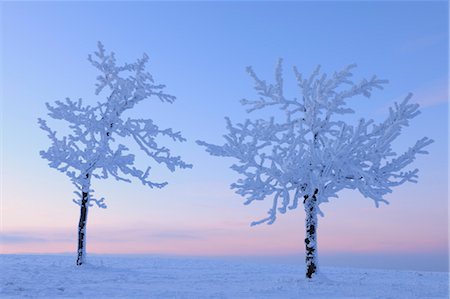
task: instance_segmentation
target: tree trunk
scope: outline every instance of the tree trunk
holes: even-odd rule
[[[81,207],[78,228],[78,241],[77,260],[76,264],[81,265],[85,263],[86,259],[86,233],[87,217],[89,205],[89,197],[90,179],[90,175],[86,173],[86,180],[89,182],[83,187],[82,194]]]
[[[306,278],[311,279],[315,273],[316,274],[318,270],[317,247],[317,196],[318,191],[316,188],[312,196],[304,195],[304,205],[306,216],[306,222],[305,220],[306,228],[306,236],[305,240],[306,256],[305,260],[306,264]]]

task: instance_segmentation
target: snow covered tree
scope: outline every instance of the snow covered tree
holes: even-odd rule
[[[67,122],[71,133],[65,136],[57,136],[57,132],[49,127],[46,121],[42,119],[38,120],[40,126],[48,135],[52,143],[48,149],[40,152],[41,157],[49,161],[49,166],[66,174],[77,189],[76,197],[73,201],[81,207],[78,229],[78,240],[77,265],[82,265],[86,258],[86,229],[88,209],[95,204],[100,208],[107,208],[103,198],[95,198],[91,186],[91,179],[104,179],[112,177],[119,181],[132,182],[126,176],[133,177],[150,188],[163,188],[168,182],[155,182],[149,179],[149,175],[151,167],[141,170],[134,166],[135,157],[126,146],[119,142],[124,138],[131,138],[143,152],[157,163],[165,165],[171,172],[178,168],[189,168],[193,166],[183,162],[179,156],[173,156],[168,148],[158,145],[156,140],[157,136],[165,136],[176,141],[186,141],[179,132],[175,132],[171,129],[160,129],[151,119],[135,119],[123,116],[124,112],[133,108],[141,101],[152,98],[156,98],[163,102],[172,103],[176,98],[164,92],[164,85],[154,83],[152,76],[145,70],[149,58],[145,53],[142,58],[131,64],[118,65],[113,52],[107,53],[99,41],[98,50],[94,56],[89,55],[88,59],[93,66],[99,70],[101,74],[97,78],[95,95],[99,95],[103,91],[108,94],[106,100],[93,105],[84,105],[81,99],[74,101],[68,98],[64,101],[56,101],[54,105],[46,104],[51,118]]]
[[[396,103],[385,120],[378,124],[371,120],[360,119],[356,125],[347,124],[342,115],[355,112],[347,106],[347,100],[358,95],[369,97],[375,88],[382,89],[382,85],[388,82],[374,76],[369,80],[364,79],[357,84],[351,80],[353,64],[330,76],[320,73],[320,65],[309,78],[304,78],[294,66],[294,71],[300,92],[298,98],[287,98],[284,93],[282,73],[282,60],[280,59],[275,71],[275,84],[270,84],[258,77],[250,66],[246,69],[255,82],[255,88],[259,97],[255,100],[242,99],[241,103],[248,107],[247,113],[260,109],[279,108],[270,119],[247,120],[242,123],[234,124],[226,117],[228,133],[224,136],[227,143],[221,146],[198,141],[211,155],[236,158],[238,162],[230,167],[243,176],[230,186],[238,194],[247,198],[244,204],[271,198],[272,204],[267,217],[250,224],[274,223],[278,213],[285,213],[298,207],[302,202],[306,215],[306,278],[312,278],[318,271],[317,246],[317,214],[322,215],[319,205],[338,195],[339,191],[345,189],[356,189],[365,197],[372,199],[376,207],[381,203],[389,203],[383,198],[395,187],[407,182],[416,182],[418,169],[403,171],[406,166],[413,162],[417,154],[428,153],[423,149],[433,141],[425,137],[419,140],[401,155],[396,154],[390,145],[400,135],[402,128],[408,126],[410,120],[419,114],[418,105],[409,103],[411,93],[400,104]]]

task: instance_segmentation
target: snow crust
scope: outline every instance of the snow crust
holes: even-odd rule
[[[448,288],[449,276],[448,272],[427,272],[321,267],[321,273],[311,281],[304,279],[304,265],[267,262],[246,262],[213,258],[196,258],[149,256],[111,255],[90,255],[88,264],[76,267],[73,255],[0,255],[0,298],[177,298],[289,298],[328,299],[332,298],[385,299],[389,298],[404,299],[448,298]]]

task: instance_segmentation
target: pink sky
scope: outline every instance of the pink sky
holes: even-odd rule
[[[287,96],[298,94],[291,69],[294,64],[307,75],[319,63],[329,74],[351,63],[359,64],[354,73],[355,79],[369,78],[374,74],[391,82],[382,90],[376,91],[370,99],[353,99],[349,105],[359,116],[381,120],[388,114],[387,108],[410,92],[414,93],[413,101],[421,104],[421,113],[394,143],[393,147],[399,154],[425,135],[436,141],[428,147],[430,154],[419,157],[409,169],[419,168],[419,184],[404,184],[386,197],[392,204],[375,209],[372,201],[351,190],[321,206],[326,215],[318,221],[319,253],[423,253],[425,259],[448,250],[448,3],[407,3],[389,1],[352,3],[316,2],[235,2],[221,3],[188,2],[174,6],[161,2],[119,3],[112,5],[95,2],[74,2],[63,6],[55,2],[10,2],[4,6],[2,41],[3,46],[1,149],[1,253],[28,253],[75,252],[79,209],[72,201],[74,188],[65,175],[51,168],[39,157],[39,151],[49,147],[48,137],[37,125],[37,118],[46,116],[45,102],[80,97],[90,104],[103,99],[94,97],[96,71],[85,60],[100,38],[108,50],[116,51],[119,62],[130,62],[146,51],[150,57],[150,70],[158,83],[166,84],[168,92],[178,97],[173,105],[149,103],[137,108],[135,113],[155,120],[159,125],[181,131],[188,141],[182,144],[164,144],[195,166],[191,169],[172,173],[157,165],[152,169],[151,178],[169,181],[169,186],[161,190],[151,189],[135,182],[129,184],[112,180],[94,181],[92,186],[98,196],[106,198],[108,209],[91,208],[87,226],[87,251],[98,253],[148,253],[210,255],[278,255],[303,254],[304,214],[302,207],[280,216],[272,226],[249,227],[250,222],[264,218],[271,204],[270,199],[244,206],[242,198],[228,188],[239,176],[229,168],[233,160],[212,157],[195,143],[198,138],[213,143],[222,143],[225,130],[224,115],[239,123],[249,116],[238,102],[243,97],[251,99],[256,97],[252,82],[245,72],[245,66],[252,65],[264,80],[272,80],[274,66],[279,56],[284,58]],[[141,38],[149,34],[147,28],[156,28],[154,38]],[[145,166],[148,161],[138,155],[138,167]],[[311,27],[319,16],[324,25]],[[175,16],[178,22],[167,22],[167,16]],[[67,128],[62,125],[57,129],[64,133]],[[155,12],[149,19],[148,10]]]

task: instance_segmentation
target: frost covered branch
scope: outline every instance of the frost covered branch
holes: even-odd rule
[[[284,120],[247,120],[243,123],[234,124],[227,118],[227,132],[224,145],[216,145],[197,140],[198,145],[204,146],[211,155],[235,158],[237,162],[230,167],[242,176],[230,187],[246,198],[245,204],[271,197],[272,205],[267,217],[252,223],[252,225],[264,223],[271,224],[276,220],[277,214],[296,208],[301,200],[308,203],[314,195],[314,203],[317,213],[321,213],[318,205],[337,195],[341,189],[356,189],[366,197],[371,198],[377,207],[381,202],[387,203],[383,196],[392,192],[392,187],[408,182],[416,182],[418,169],[403,171],[409,165],[413,162],[417,154],[428,153],[423,149],[434,141],[423,138],[401,155],[397,155],[391,148],[392,143],[413,118],[419,114],[418,105],[410,103],[411,93],[400,103],[396,103],[389,111],[389,115],[383,123],[375,124],[373,120],[362,119],[355,125],[347,124],[338,116],[355,112],[347,106],[347,100],[359,96],[370,97],[374,89],[382,89],[387,82],[376,77],[355,82],[351,78],[355,65],[351,65],[329,76],[320,72],[320,66],[306,79],[294,66],[294,72],[300,92],[300,97],[291,99],[285,98],[282,73],[282,62],[280,58],[275,71],[275,82],[271,84],[259,78],[251,67],[246,68],[254,82],[258,98],[254,100],[243,99],[241,103],[251,112],[259,109],[278,108],[285,113]]]
[[[189,168],[193,166],[186,163],[178,156],[173,156],[168,148],[160,145],[154,140],[158,136],[166,136],[175,141],[181,142],[185,141],[180,132],[176,132],[171,129],[161,129],[149,119],[123,119],[123,113],[132,108],[138,103],[144,100],[156,98],[163,102],[173,103],[175,97],[164,92],[164,85],[156,84],[150,73],[145,70],[149,57],[145,54],[134,63],[118,65],[113,52],[106,52],[102,44],[98,42],[98,49],[93,55],[89,55],[88,60],[101,73],[97,78],[95,94],[108,93],[106,100],[95,105],[84,105],[81,99],[74,101],[68,98],[64,101],[57,101],[53,104],[46,103],[50,118],[65,121],[72,132],[62,137],[57,137],[57,132],[49,127],[46,121],[42,119],[38,120],[39,126],[47,133],[52,145],[46,150],[40,152],[41,157],[49,161],[49,166],[65,173],[77,188],[77,199],[73,200],[79,204],[83,198],[82,192],[91,193],[90,182],[91,177],[105,179],[110,176],[118,180],[130,182],[129,177],[134,177],[147,186],[161,188],[165,186],[166,182],[153,182],[149,177],[151,167],[141,170],[134,166],[135,156],[129,152],[127,147],[119,143],[119,138],[131,137],[146,154],[159,164],[163,164],[172,171],[178,168]],[[94,199],[90,194],[87,200],[105,209],[104,199]]]

